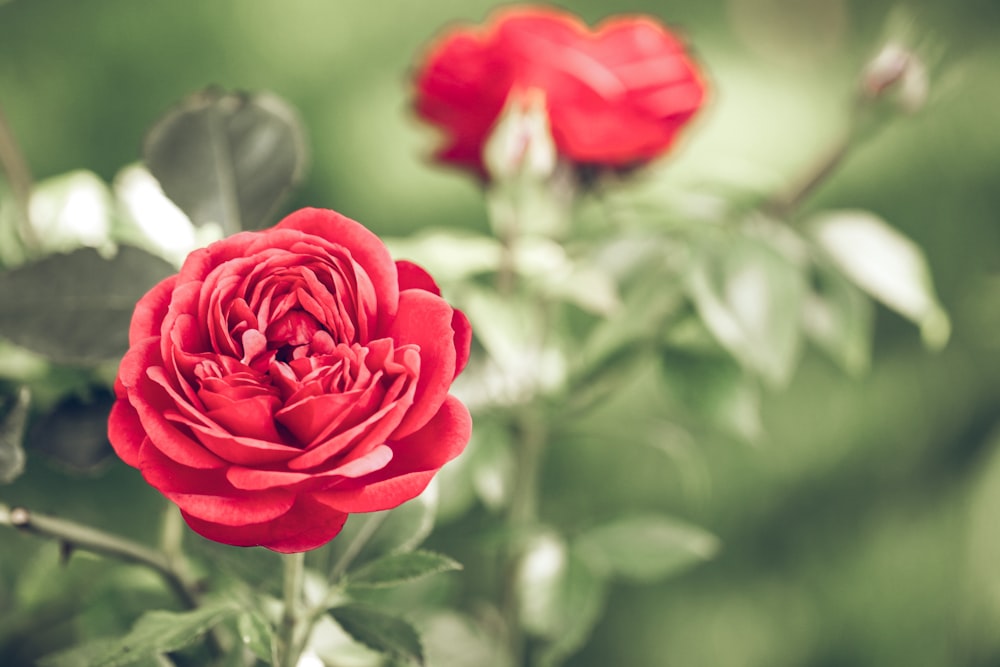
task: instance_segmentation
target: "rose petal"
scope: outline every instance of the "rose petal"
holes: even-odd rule
[[[135,410],[128,402],[127,398],[120,398],[114,403],[109,417],[108,436],[111,444],[117,455],[129,466],[138,467],[139,450],[146,436]]]
[[[260,546],[283,553],[294,553],[315,549],[330,541],[341,531],[348,514],[335,510],[305,495],[299,497],[289,511],[278,519],[273,521],[234,527],[205,521],[183,512],[184,519],[192,529],[207,539],[236,546]]]
[[[414,402],[396,432],[397,437],[404,436],[422,427],[438,409],[447,394],[455,375],[457,361],[452,324],[454,311],[443,299],[425,291],[411,289],[400,293],[399,312],[388,334],[398,345],[417,344],[420,352],[420,372],[414,396]]]
[[[170,276],[151,288],[139,301],[136,305],[130,325],[129,334],[130,345],[146,338],[160,334],[160,327],[168,310],[177,276]]]
[[[437,296],[441,296],[441,292],[438,286],[431,276],[420,266],[412,262],[404,260],[396,261],[399,287],[400,291],[408,289],[420,289],[431,293]]]
[[[336,212],[324,209],[304,208],[289,215],[276,225],[274,229],[293,229],[317,236],[347,249],[371,282],[373,292],[378,301],[378,329],[382,328],[396,313],[399,291],[395,265],[384,244],[378,237],[359,223]]]
[[[392,461],[384,468],[366,478],[355,480],[335,489],[315,493],[316,499],[336,510],[347,512],[366,512],[391,509],[420,494],[440,467],[462,452],[469,440],[472,424],[468,409],[452,396],[448,396],[440,410],[423,429],[398,442],[389,443],[394,453]]]

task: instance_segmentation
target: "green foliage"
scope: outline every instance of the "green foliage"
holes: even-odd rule
[[[701,318],[720,344],[749,369],[757,373],[774,386],[784,386],[789,382],[800,354],[801,345],[800,324],[794,314],[800,312],[805,292],[805,284],[801,270],[792,260],[761,240],[742,236],[733,236],[715,242],[705,243],[696,257],[687,279],[688,290]]]
[[[937,299],[924,253],[914,242],[873,214],[865,211],[837,211],[823,214],[810,221],[808,228],[811,235],[833,263],[858,286],[883,303],[913,321],[919,326],[925,343],[932,348],[939,348],[947,343],[951,328],[949,317]]]
[[[652,583],[676,574],[691,566],[712,558],[720,546],[718,539],[705,530],[670,517],[656,515],[625,516],[589,529],[575,539],[575,547],[593,568],[612,576],[639,583]]]
[[[331,609],[328,613],[349,635],[359,642],[379,652],[404,661],[409,664],[424,665],[423,648],[418,634],[411,624],[403,619],[363,605],[349,604]]]
[[[302,174],[306,160],[304,131],[295,111],[277,96],[266,93],[226,93],[210,87],[186,99],[160,119],[147,135],[143,150],[145,162],[168,196],[198,225],[214,221],[230,234],[242,229],[251,230],[260,229],[274,222],[270,217],[281,199]]]
[[[460,570],[462,565],[447,556],[431,552],[418,550],[404,553],[391,553],[367,564],[363,567],[351,573],[348,579],[348,586],[354,588],[373,588],[390,587],[419,579],[426,576],[449,571]]]
[[[40,662],[41,667],[124,667],[140,660],[153,659],[156,655],[179,650],[189,645],[221,622],[238,614],[241,609],[230,600],[222,600],[214,604],[206,604],[195,610],[187,612],[150,611],[142,616],[129,634],[119,640],[102,640],[47,657]]]
[[[135,304],[154,285],[175,271],[164,261],[140,249],[123,246],[111,260],[102,257],[96,250],[83,248],[66,255],[53,255],[0,274],[0,335],[19,345],[61,362],[88,363],[119,360],[128,348],[128,330]]]

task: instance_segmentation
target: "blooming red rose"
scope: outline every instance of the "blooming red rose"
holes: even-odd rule
[[[109,426],[110,441],[121,458],[180,508],[190,527],[209,539],[238,546],[261,545],[280,552],[306,551],[326,543],[339,532],[349,513],[390,509],[418,495],[442,465],[460,453],[470,437],[471,420],[467,409],[447,392],[468,358],[471,331],[464,314],[445,303],[429,274],[411,262],[393,262],[382,241],[358,223],[329,210],[305,209],[292,214],[270,230],[239,233],[190,254],[179,273],[155,286],[137,305],[130,328],[130,349],[121,363]]]
[[[430,49],[416,76],[416,109],[419,115],[445,132],[447,142],[437,154],[439,160],[485,175],[482,159],[483,145],[510,95],[538,89],[546,99],[552,135],[559,153],[573,163],[616,168],[636,166],[663,154],[673,143],[679,131],[702,104],[706,91],[701,77],[676,36],[649,17],[617,17],[609,19],[592,31],[574,16],[552,8],[516,6],[494,14],[483,28],[461,27],[451,30]]]

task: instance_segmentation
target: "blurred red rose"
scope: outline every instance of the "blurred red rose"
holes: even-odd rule
[[[137,305],[130,329],[130,349],[121,363],[109,428],[110,439],[119,456],[179,507],[191,528],[209,539],[238,546],[261,545],[280,552],[306,551],[326,543],[339,532],[349,513],[390,509],[418,495],[442,465],[460,453],[470,437],[471,420],[467,409],[447,392],[468,358],[471,331],[463,314],[445,303],[428,273],[412,263],[393,261],[381,240],[358,223],[329,210],[305,209],[292,214],[269,231],[239,233],[189,255],[179,274],[155,286]]]
[[[701,105],[705,96],[705,83],[678,39],[652,17],[610,17],[593,31],[572,14],[546,7],[516,7],[498,11],[481,27],[458,27],[448,32],[430,48],[416,75],[416,111],[421,117],[445,131],[446,142],[436,155],[440,161],[471,170],[486,178],[482,157],[483,146],[510,96],[541,89],[547,104],[552,134],[559,154],[576,164],[616,168],[632,167],[658,157],[670,148],[679,132]]]

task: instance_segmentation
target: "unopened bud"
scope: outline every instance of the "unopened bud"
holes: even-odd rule
[[[495,182],[507,182],[523,178],[534,181],[546,180],[554,172],[557,160],[556,148],[551,135],[544,91],[531,89],[526,91],[515,91],[510,94],[506,105],[484,147],[483,160],[491,179]]]
[[[869,62],[862,75],[862,93],[865,99],[872,101],[888,100],[904,113],[914,113],[924,106],[929,94],[929,84],[927,70],[924,64],[913,52],[906,49],[897,43],[889,43]]]

